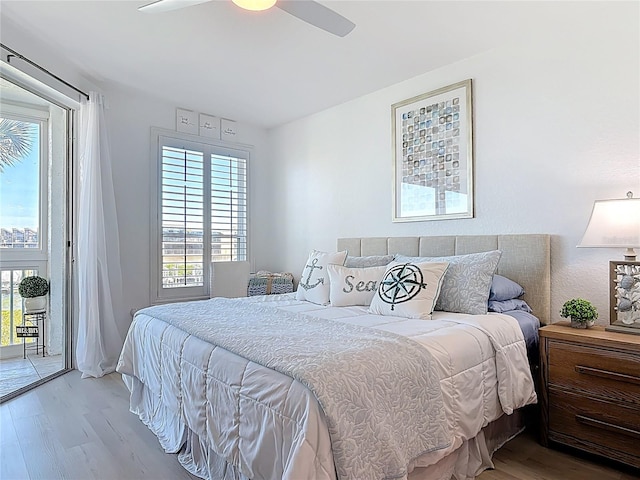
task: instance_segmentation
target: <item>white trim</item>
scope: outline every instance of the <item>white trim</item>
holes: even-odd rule
[[[16,102],[11,102],[4,99],[0,105],[0,114],[6,118],[11,116],[17,120],[22,120],[26,119],[31,120],[35,119],[42,120],[48,120],[50,116],[49,109],[44,106],[41,110],[38,106],[29,104],[20,104]]]
[[[0,75],[15,84],[29,91],[54,104],[66,109],[79,109],[80,102],[71,98],[46,84],[32,77],[2,60],[0,62]]]
[[[0,360],[4,360],[9,359],[22,357],[24,353],[24,348],[22,343],[13,344],[0,347]]]

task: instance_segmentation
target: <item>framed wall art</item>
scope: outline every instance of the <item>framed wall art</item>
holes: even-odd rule
[[[467,218],[473,218],[473,171],[472,80],[468,79],[458,83],[399,102],[392,105],[392,133],[394,178],[393,189],[393,222],[399,222]]]
[[[191,134],[198,135],[199,131],[198,113],[193,111],[177,108],[176,111],[176,131],[178,132]]]
[[[604,328],[607,330],[640,335],[640,262],[634,261],[610,261],[610,325]]]

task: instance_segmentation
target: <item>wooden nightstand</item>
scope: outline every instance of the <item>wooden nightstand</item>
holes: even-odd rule
[[[547,447],[551,441],[564,444],[640,468],[640,336],[604,331],[603,327],[598,326],[587,329],[577,329],[569,327],[569,322],[561,322],[540,328],[541,380],[541,443]]]

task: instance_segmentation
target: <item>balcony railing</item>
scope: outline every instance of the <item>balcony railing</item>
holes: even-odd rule
[[[0,294],[1,316],[0,329],[1,347],[22,343],[22,339],[16,336],[16,325],[22,325],[23,305],[22,298],[18,291],[18,287],[22,279],[28,276],[37,275],[37,270],[31,269],[8,269],[2,268],[0,272],[1,285]],[[27,338],[27,343],[34,341],[32,338]]]

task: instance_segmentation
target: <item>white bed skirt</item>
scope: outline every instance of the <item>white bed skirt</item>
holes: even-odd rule
[[[123,379],[131,393],[130,409],[158,438],[160,444],[166,453],[177,454],[179,462],[192,474],[201,478],[215,480],[250,480],[201,442],[199,436],[191,430],[165,407],[158,397],[154,395],[135,377],[123,375]],[[493,468],[492,457],[494,452],[524,429],[524,415],[521,408],[510,415],[504,415],[482,429],[478,435],[467,441],[450,454],[433,464],[428,453],[416,459],[413,471],[409,474],[409,480],[472,480],[484,470]]]

